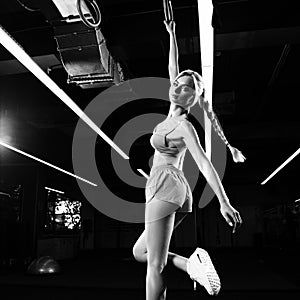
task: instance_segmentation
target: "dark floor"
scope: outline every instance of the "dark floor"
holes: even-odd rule
[[[133,260],[129,250],[120,252],[115,250],[107,250],[100,253],[81,253],[76,259],[59,261],[62,270],[61,274],[49,275],[28,275],[25,267],[14,267],[3,271],[0,275],[0,283],[1,295],[6,294],[8,299],[97,299],[145,299],[145,282],[146,266]],[[295,249],[290,250],[266,249],[258,251],[254,249],[211,249],[210,253],[220,276],[222,284],[222,288],[218,299],[255,299],[255,297],[272,297],[272,299],[300,299],[300,278],[299,273],[300,269],[299,250]],[[167,272],[168,291],[167,300],[188,299],[206,299],[211,298],[201,286],[194,292],[192,282],[186,274],[169,265]],[[192,249],[178,249],[179,254],[186,255],[191,254]]]

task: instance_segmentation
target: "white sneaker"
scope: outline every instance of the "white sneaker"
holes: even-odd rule
[[[221,286],[220,279],[215,269],[208,253],[203,249],[197,248],[188,260],[187,267],[187,271],[191,278],[195,282],[196,281],[205,288],[210,295],[216,295],[219,293]]]

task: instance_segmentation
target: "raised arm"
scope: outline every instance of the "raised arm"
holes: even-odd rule
[[[164,21],[164,23],[169,34],[170,39],[169,52],[169,67],[168,65],[170,81],[173,82],[178,74],[179,74],[178,57],[178,48],[176,39],[175,26],[175,22],[173,21],[168,22]]]
[[[220,210],[222,215],[230,226],[233,226],[233,232],[235,232],[237,226],[241,225],[242,221],[239,212],[232,207],[219,177],[214,167],[210,161],[207,157],[201,145],[196,131],[191,123],[187,121],[181,123],[183,137],[187,147],[189,150],[199,169],[202,173],[216,195],[219,201],[220,205]]]

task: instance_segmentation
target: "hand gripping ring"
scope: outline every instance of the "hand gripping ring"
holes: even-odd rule
[[[174,21],[172,5],[170,0],[163,0],[164,13],[165,17],[165,21],[170,22],[170,21]]]
[[[77,0],[77,9],[80,17],[83,23],[87,26],[91,28],[98,28],[101,22],[101,13],[99,8],[95,0]],[[85,17],[83,12],[82,9],[82,1],[88,1],[89,3],[93,8],[96,14],[96,20],[94,23],[90,21]]]

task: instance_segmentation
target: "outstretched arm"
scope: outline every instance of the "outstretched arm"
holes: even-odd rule
[[[222,215],[230,226],[233,226],[233,232],[235,232],[236,228],[241,225],[242,221],[240,215],[238,211],[232,207],[227,196],[220,179],[214,167],[210,161],[207,157],[201,145],[196,131],[193,126],[190,122],[186,121],[181,123],[183,137],[187,147],[188,148],[198,167],[215,193],[219,201],[220,205],[220,210]]]
[[[173,82],[178,74],[179,74],[178,57],[178,48],[176,39],[175,26],[175,22],[173,21],[168,22],[164,21],[164,23],[169,34],[170,38],[169,58],[169,67],[168,65],[170,81]]]

